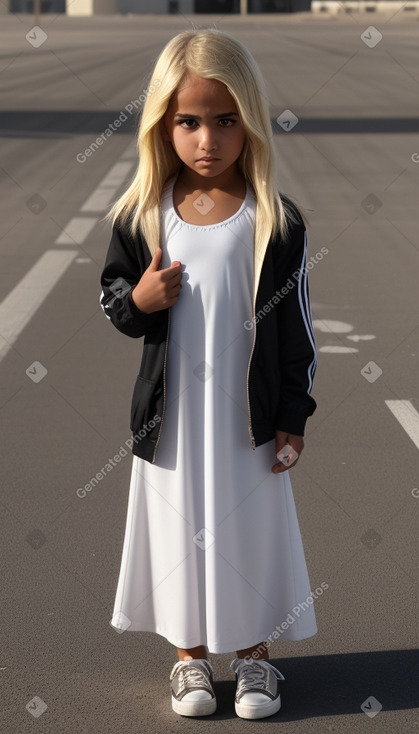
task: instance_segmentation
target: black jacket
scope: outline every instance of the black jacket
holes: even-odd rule
[[[301,222],[297,225],[291,223],[291,236],[286,244],[279,235],[269,241],[255,277],[256,301],[253,321],[245,322],[243,328],[253,329],[253,348],[249,357],[248,381],[249,437],[253,448],[275,438],[275,429],[303,436],[307,418],[312,415],[317,403],[310,394],[316,366],[316,347],[312,328],[306,263],[307,243],[305,226],[296,206],[292,205]],[[132,453],[154,464],[160,435],[164,423],[167,349],[170,327],[170,308],[148,314],[138,310],[130,295],[153,258],[141,231],[133,239],[127,228],[119,227],[117,221],[113,227],[111,239],[101,279],[102,292],[100,302],[105,314],[117,329],[128,336],[136,338],[144,336],[143,355],[132,398],[130,427],[133,432]]]

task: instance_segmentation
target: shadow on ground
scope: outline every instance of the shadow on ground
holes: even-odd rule
[[[415,708],[419,706],[418,674],[419,670],[419,650],[400,650],[385,651],[291,658],[271,658],[270,662],[281,671],[285,678],[281,685],[282,708],[278,713],[260,721],[266,723],[278,721],[291,721],[315,717],[364,713],[360,706],[372,695],[382,706],[383,711]],[[211,720],[218,719],[236,718],[233,705],[236,683],[230,680],[215,680],[214,689],[217,699],[217,712],[211,716]]]
[[[126,108],[119,110],[94,111],[56,110],[22,110],[18,111],[8,110],[2,111],[2,120],[0,130],[0,137],[15,138],[37,138],[64,137],[89,134],[99,135],[124,112],[120,125],[115,131],[117,135],[126,134],[132,137],[138,123],[138,111],[134,106],[132,112],[127,112]],[[418,123],[417,116],[383,117],[372,117],[313,118],[305,116],[300,118],[297,124],[289,130],[283,130],[276,119],[284,110],[277,109],[271,119],[272,134],[366,134],[379,133],[386,134],[399,133],[412,134],[418,132]]]

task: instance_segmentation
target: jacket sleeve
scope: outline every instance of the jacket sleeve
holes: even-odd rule
[[[158,312],[148,314],[140,310],[135,304],[132,298],[132,292],[151,261],[151,254],[147,247],[147,251],[136,251],[135,244],[132,238],[116,224],[114,224],[110,243],[100,281],[102,288],[100,299],[100,304],[106,316],[118,330],[130,337],[137,338],[145,335],[157,318]]]
[[[280,367],[280,395],[276,418],[276,429],[303,437],[307,418],[313,414],[317,406],[316,402],[310,394],[317,363],[317,354],[311,316],[308,281],[308,271],[306,267],[307,249],[307,235],[304,223],[297,225],[293,225],[292,234],[288,243],[280,243],[277,252],[275,272],[276,292],[280,300],[277,306],[277,321]]]

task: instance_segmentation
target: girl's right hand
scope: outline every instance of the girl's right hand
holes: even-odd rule
[[[150,313],[168,308],[172,306],[177,302],[180,291],[182,287],[181,282],[182,275],[181,268],[181,263],[177,261],[172,262],[170,267],[160,270],[159,269],[162,257],[162,250],[159,246],[149,266],[144,272],[139,282],[132,292],[132,298],[136,306],[145,313]]]

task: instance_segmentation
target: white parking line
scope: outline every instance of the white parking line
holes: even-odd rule
[[[25,327],[74,259],[80,254],[78,250],[47,250],[3,301],[0,305],[0,360],[4,358]],[[119,188],[125,181],[130,171],[137,161],[136,142],[132,140],[122,155],[123,159],[114,164],[80,209],[81,212],[102,212],[108,208],[108,204]],[[96,216],[73,217],[54,242],[58,245],[79,245],[84,242],[98,221]],[[90,262],[89,258],[78,258],[77,262]]]
[[[419,414],[409,400],[385,400],[386,404],[404,429],[415,445],[419,450]]]
[[[80,212],[102,212],[109,206],[115,194],[115,187],[104,187],[98,186],[92,193],[86,202],[81,208]]]
[[[325,345],[318,349],[319,352],[336,354],[339,353],[355,353],[359,351],[358,348],[335,345]]]
[[[55,244],[74,245],[79,245],[83,243],[94,227],[98,220],[96,217],[76,217],[71,219],[55,241]]]
[[[25,327],[31,319],[36,311],[49,294],[77,254],[77,250],[48,250],[41,257],[9,294],[0,305],[0,360],[4,358]]]
[[[80,212],[102,212],[107,208],[116,192],[125,181],[129,172],[133,166],[133,162],[124,161],[116,163],[98,185],[81,208]]]
[[[113,165],[104,178],[99,183],[98,187],[112,187],[116,190],[118,188],[124,183],[129,173],[133,166],[133,162],[125,162],[119,161]]]

